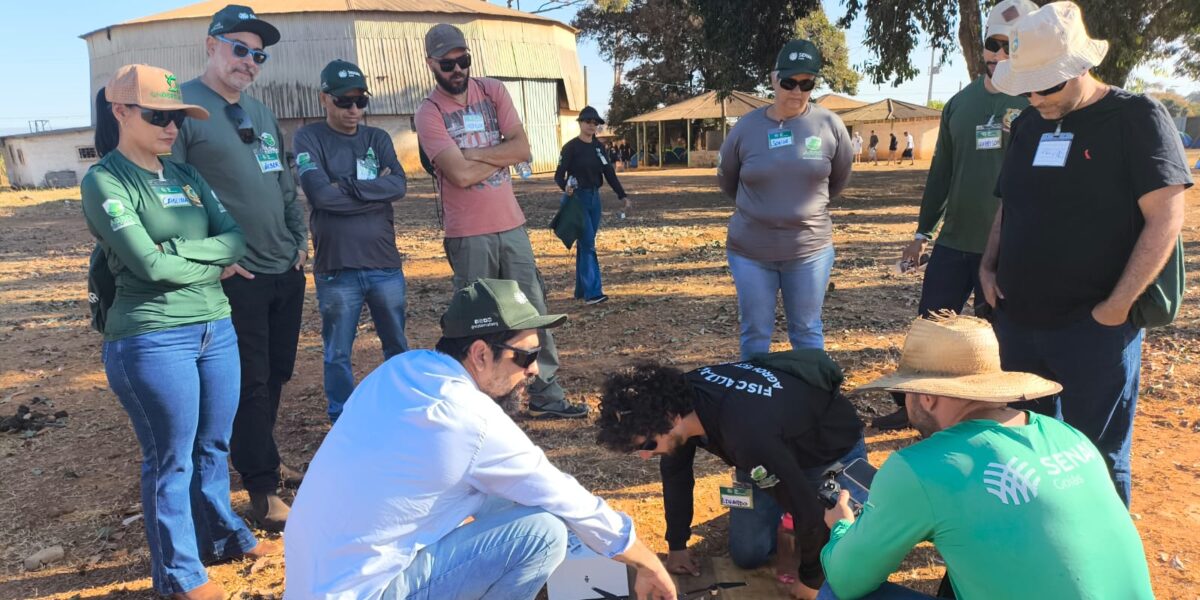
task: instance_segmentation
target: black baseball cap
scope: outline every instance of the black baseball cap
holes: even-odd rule
[[[597,110],[590,106],[585,106],[576,121],[596,120],[595,121],[602,125],[606,123],[600,116]]]
[[[252,9],[247,6],[230,4],[223,8],[213,15],[212,21],[208,30],[208,35],[214,36],[237,32],[247,32],[257,34],[262,40],[263,46],[267,47],[276,44],[281,38],[280,32],[272,25],[259,19]]]
[[[447,338],[462,338],[504,332],[557,327],[566,321],[567,315],[543,315],[534,307],[515,281],[495,279],[480,279],[456,292],[441,319],[442,335]]]
[[[823,58],[821,52],[812,42],[807,40],[798,39],[787,42],[778,54],[775,68],[780,79],[786,79],[798,74],[807,74],[818,75],[823,65]]]
[[[357,89],[362,90],[364,94],[368,93],[367,82],[359,67],[351,62],[340,59],[336,59],[330,62],[321,72],[321,91],[338,97],[351,90]]]

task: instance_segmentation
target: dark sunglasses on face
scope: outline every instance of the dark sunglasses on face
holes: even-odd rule
[[[1033,94],[1037,94],[1039,96],[1048,96],[1062,91],[1069,81],[1068,80],[1050,88],[1034,92],[1026,92],[1019,94],[1026,98],[1031,98]]]
[[[465,54],[455,59],[438,59],[438,66],[441,71],[447,73],[454,71],[455,65],[464,70],[468,69],[472,63],[470,54]]]
[[[253,143],[257,138],[254,128],[253,123],[245,109],[237,103],[226,105],[225,110],[227,116],[233,123],[242,141],[247,144]]]
[[[131,108],[139,108],[142,119],[149,124],[156,127],[164,128],[170,123],[174,123],[177,128],[180,128],[186,118],[186,114],[184,110],[175,110],[165,111],[145,108],[137,105],[126,105]]]
[[[1000,40],[996,38],[989,38],[984,41],[984,48],[990,52],[996,53],[1002,50],[1007,54],[1009,51],[1009,42]]]
[[[537,360],[542,347],[538,347],[531,349],[524,349],[501,343],[492,344],[494,348],[511,350],[513,353],[512,361],[518,366],[523,369],[527,368]]]
[[[645,441],[638,447],[638,451],[652,452],[657,449],[657,440],[655,436],[647,436]]]
[[[253,49],[240,42],[226,38],[222,36],[214,36],[216,39],[232,46],[232,50],[235,57],[239,58],[243,58],[251,54],[253,62],[260,65],[266,62],[269,57],[268,54],[260,50]]]
[[[365,109],[369,103],[369,99],[366,95],[360,96],[338,96],[330,95],[332,101],[335,106],[341,109],[348,109],[352,106],[356,106],[360,109]]]
[[[601,124],[600,123],[599,121],[588,119],[590,120],[586,120],[582,121],[584,123],[597,126]]]
[[[789,91],[799,88],[803,92],[807,92],[812,90],[816,87],[816,82],[815,78],[812,79],[798,80],[790,78],[781,78],[778,83],[782,89]]]

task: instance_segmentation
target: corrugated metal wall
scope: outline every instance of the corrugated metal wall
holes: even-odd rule
[[[524,124],[530,144],[533,157],[532,166],[534,172],[543,172],[552,171],[556,168],[561,147],[558,125],[558,82],[554,80],[509,80],[505,79],[504,83]]]

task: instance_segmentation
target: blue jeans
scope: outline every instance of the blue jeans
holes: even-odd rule
[[[748,258],[731,251],[727,252],[738,300],[740,328],[740,352],[743,361],[754,355],[769,352],[776,317],[776,297],[782,292],[789,339],[793,349],[825,347],[821,311],[833,264],[835,252],[832,245],[806,258],[784,261],[760,261]]]
[[[1028,327],[1012,322],[1002,309],[995,312],[994,327],[999,342],[1002,368],[1006,370],[1030,372],[1060,383],[1064,389],[1059,395],[1014,405],[1058,418],[1082,432],[1094,443],[1105,458],[1118,493],[1127,507],[1131,498],[1130,458],[1133,427],[1140,381],[1141,349],[1144,332],[1128,322],[1114,327],[1099,324],[1088,313],[1061,328],[1050,330]]]
[[[884,582],[874,591],[864,596],[858,597],[862,600],[936,600],[933,596],[911,590],[900,585]],[[820,589],[816,600],[839,600],[826,582]]]
[[[754,484],[747,471],[739,468],[735,475],[738,482],[749,484],[752,490],[754,509],[730,509],[729,548],[731,560],[739,567],[745,569],[756,568],[767,563],[776,550],[777,530],[784,511],[769,494]],[[845,465],[858,458],[867,459],[865,442],[861,437],[854,447],[838,461]],[[804,469],[805,476],[813,487],[813,495],[824,478],[826,466]],[[858,489],[840,475],[837,480],[846,489],[852,492],[853,498],[861,503],[866,501],[866,497],[858,493]],[[795,524],[797,531],[805,526]]]
[[[596,252],[595,239],[601,223],[601,204],[598,187],[588,189],[576,189],[575,196],[582,204],[585,213],[584,228],[576,247],[576,273],[574,298],[587,300],[597,298],[603,295],[600,269]],[[568,196],[564,195],[561,202],[566,202]]]
[[[496,496],[488,499],[473,520],[420,550],[409,565],[383,593],[382,600],[411,600],[464,599],[521,600],[534,598],[552,573],[565,558],[567,547],[567,528],[560,519],[538,507],[521,506]]]
[[[228,460],[229,440],[238,403],[240,385],[237,340],[229,318],[206,323],[175,327],[104,343],[103,359],[109,384],[129,416],[142,450],[141,494],[154,588],[161,594],[183,593],[208,581],[203,562],[240,555],[254,548],[258,541],[231,508]]]
[[[405,334],[406,282],[402,269],[344,269],[313,274],[322,322],[322,334],[324,345],[324,384],[330,420],[336,422],[355,386],[355,380],[351,363],[353,348],[363,305],[367,304],[382,346],[384,361],[409,349]]]

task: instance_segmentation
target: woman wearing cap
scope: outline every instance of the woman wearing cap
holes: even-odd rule
[[[259,556],[278,550],[278,544],[260,544],[229,505],[228,442],[239,395],[238,356],[228,302],[218,281],[223,268],[239,259],[246,250],[242,232],[194,168],[165,160],[184,118],[209,118],[204,108],[184,104],[172,73],[142,64],[119,68],[105,90],[120,132],[117,146],[88,171],[81,185],[84,212],[90,232],[97,238],[116,282],[116,293],[104,327],[103,359],[110,386],[129,415],[143,452],[141,492],[154,586],[158,592],[186,599],[224,598],[221,587],[208,581],[202,562],[248,555]]]
[[[821,310],[834,258],[828,201],[843,190],[849,179],[853,151],[849,134],[837,115],[809,100],[822,64],[821,52],[808,40],[792,40],[780,52],[770,80],[775,94],[774,102],[739,119],[720,149],[717,176],[721,190],[736,201],[728,229],[727,254],[737,294],[740,318],[740,350],[743,358],[769,351],[775,323],[776,297],[782,294],[791,348],[824,348]]]
[[[578,241],[576,260],[576,281],[574,297],[583,300],[590,305],[602,303],[609,298],[602,291],[601,277],[595,246],[595,237],[600,225],[601,211],[599,188],[605,179],[624,203],[622,215],[631,208],[631,202],[619,181],[605,150],[595,137],[598,126],[605,123],[594,107],[586,106],[579,115],[580,133],[578,137],[567,142],[562,149],[559,163],[555,173],[555,181],[564,192],[563,203],[573,196],[582,203],[585,215],[583,232]]]

